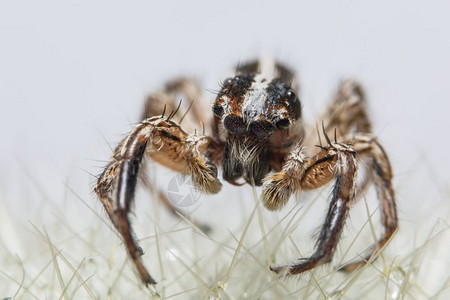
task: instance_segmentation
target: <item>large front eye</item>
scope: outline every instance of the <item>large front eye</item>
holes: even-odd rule
[[[234,115],[228,115],[224,118],[223,122],[225,129],[230,133],[236,135],[240,135],[244,134],[246,130],[246,126],[242,118],[238,116]]]

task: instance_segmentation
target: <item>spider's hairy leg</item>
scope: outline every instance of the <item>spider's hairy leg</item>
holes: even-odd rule
[[[195,134],[188,134],[183,131],[179,125],[172,121],[162,121],[170,125],[163,129],[158,136],[153,135],[152,140],[152,147],[147,150],[147,153],[151,159],[177,172],[191,176],[194,186],[204,193],[213,194],[219,192],[221,188],[221,184],[217,177],[217,168],[215,164],[222,150],[220,145],[216,144],[212,139],[203,135]],[[151,118],[145,121],[153,120]],[[162,118],[156,119],[162,120]]]
[[[134,234],[128,215],[130,211],[134,197],[135,190],[140,164],[146,148],[148,140],[151,134],[152,128],[145,124],[140,123],[133,131],[130,135],[119,144],[115,150],[111,161],[99,178],[95,190],[98,196],[105,208],[112,222],[121,235],[130,255],[142,280],[146,284],[156,284],[156,282],[149,273],[145,267],[140,256],[144,253],[142,249],[134,239]]]
[[[338,136],[344,136],[349,134],[352,132],[372,132],[372,127],[367,108],[367,101],[362,87],[358,82],[351,80],[345,80],[340,85],[338,90],[321,115],[317,119],[317,123],[309,128],[305,141],[305,145],[319,145],[319,138],[316,129],[316,125],[324,124],[325,132],[328,136],[333,137],[335,129]]]
[[[335,182],[333,187],[330,206],[328,211],[317,242],[315,252],[310,258],[302,258],[300,262],[290,265],[275,267],[270,267],[273,272],[289,275],[295,275],[309,270],[315,267],[331,261],[342,232],[348,213],[351,201],[355,195],[355,187],[357,176],[357,169],[356,151],[344,144],[340,143],[333,143],[321,151],[309,161],[307,166],[300,181],[300,187],[303,189],[313,189],[318,188],[330,181],[334,178]]]
[[[96,185],[94,190],[105,209],[109,217],[113,222],[114,226],[118,229],[116,224],[114,221],[115,220],[114,213],[114,206],[111,199],[110,195],[110,191],[112,190],[114,182],[118,172],[118,162],[113,158],[111,162],[107,165],[102,173],[99,177]]]
[[[147,153],[153,160],[183,174],[191,175],[194,183],[201,190],[208,193],[217,193],[220,189],[221,185],[217,177],[217,169],[209,157],[211,150],[212,140],[204,136],[190,135],[183,131],[179,125],[172,121],[159,117],[154,117],[145,120],[136,126],[132,132],[119,144],[115,150],[111,161],[99,178],[95,191],[100,199],[113,223],[121,235],[127,248],[128,252],[134,263],[144,284],[157,284],[145,267],[140,256],[144,253],[135,239],[129,216],[134,199],[135,190],[141,167],[142,158]]]
[[[321,123],[323,127],[323,135],[337,138],[349,135],[350,133],[364,132],[368,133],[372,131],[372,124],[369,115],[365,93],[361,84],[353,80],[345,80],[341,82],[337,91],[323,112],[319,117],[314,125],[309,128],[304,144],[307,146],[307,149],[316,149],[313,145],[321,145],[319,127]],[[357,194],[354,201],[357,201],[366,192],[367,188],[372,181],[371,172],[362,172],[362,181],[358,183]],[[310,154],[316,154],[312,151]],[[359,165],[365,166],[365,163]],[[367,170],[363,167],[364,171]]]
[[[190,131],[196,129],[200,131],[205,126],[206,134],[211,134],[211,119],[208,114],[205,114],[206,111],[210,110],[208,101],[204,97],[198,82],[194,78],[188,77],[178,77],[166,83],[163,89],[149,95],[146,99],[142,119],[160,115],[165,107],[167,112],[175,111],[179,103],[180,99],[182,99],[187,108],[178,110],[172,118],[174,120],[178,122],[183,121],[183,126],[185,130]]]
[[[352,271],[364,264],[390,240],[398,228],[398,219],[395,199],[395,195],[392,184],[392,178],[393,176],[390,162],[385,151],[373,135],[368,133],[360,133],[355,136],[348,137],[347,139],[352,141],[354,148],[360,157],[366,157],[367,161],[371,163],[371,173],[379,201],[383,226],[384,230],[377,244],[372,245],[366,253],[363,260],[352,262],[341,267],[340,270],[345,271]]]
[[[341,83],[336,94],[327,107],[323,120],[327,127],[327,132],[329,136],[336,126],[338,128],[341,135],[349,134],[353,126],[356,126],[356,132],[371,132],[372,128],[367,108],[366,98],[362,86],[358,82],[351,80],[346,80]]]

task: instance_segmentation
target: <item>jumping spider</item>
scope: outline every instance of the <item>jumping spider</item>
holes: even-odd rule
[[[361,86],[353,81],[344,81],[323,114],[318,119],[326,144],[321,143],[318,126],[305,127],[301,117],[302,109],[293,72],[282,64],[267,60],[256,60],[237,67],[235,76],[224,80],[212,106],[213,118],[209,121],[202,108],[201,93],[197,84],[191,79],[182,78],[169,83],[164,90],[153,94],[147,99],[144,118],[116,148],[112,158],[99,178],[95,190],[112,222],[121,235],[144,284],[157,284],[140,260],[143,252],[134,237],[129,217],[138,178],[141,174],[144,156],[177,172],[190,176],[196,188],[207,194],[214,194],[220,192],[221,184],[218,178],[218,166],[222,167],[224,180],[235,185],[241,185],[238,180],[257,186],[263,185],[261,200],[266,208],[273,211],[281,209],[296,191],[316,189],[334,180],[329,208],[312,256],[292,264],[269,268],[274,272],[292,275],[301,273],[328,262],[332,259],[351,205],[364,191],[370,182],[374,183],[378,196],[384,230],[377,244],[372,245],[363,259],[343,266],[342,270],[351,271],[366,263],[368,259],[387,243],[398,227],[395,198],[392,186],[392,169],[387,155],[372,133],[364,96]],[[205,126],[203,134],[189,134],[179,125],[185,116],[191,118],[190,123],[197,127]],[[176,103],[181,95],[190,104],[191,114],[181,114]],[[361,160],[367,168],[362,181],[357,188],[357,173]],[[166,117],[165,111],[171,111]]]

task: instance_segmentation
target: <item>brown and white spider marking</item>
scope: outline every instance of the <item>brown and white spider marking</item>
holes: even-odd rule
[[[299,100],[293,72],[282,64],[267,60],[251,62],[237,67],[235,76],[224,80],[220,90],[212,106],[213,118],[210,122],[204,112],[200,89],[193,80],[184,78],[168,83],[163,91],[152,94],[147,100],[144,118],[116,148],[112,158],[99,178],[95,190],[112,222],[120,233],[143,282],[148,285],[156,283],[143,264],[141,257],[143,253],[135,239],[129,218],[138,178],[141,174],[143,156],[149,157],[153,161],[185,175],[189,175],[197,188],[207,194],[214,194],[220,192],[221,184],[218,178],[218,167],[222,167],[224,180],[235,185],[242,185],[237,181],[242,179],[247,183],[259,186],[264,184],[261,199],[265,207],[270,210],[280,210],[296,191],[317,189],[330,182],[334,182],[328,211],[312,256],[289,265],[270,267],[272,271],[289,275],[299,274],[330,261],[335,251],[351,205],[372,181],[375,185],[381,209],[383,232],[378,242],[370,248],[363,260],[347,264],[340,270],[351,271],[364,264],[374,254],[387,243],[398,227],[391,166],[387,155],[372,133],[364,96],[361,86],[353,81],[346,81],[342,83],[333,99],[318,120],[327,143],[322,145],[316,126],[304,127],[301,116],[301,104]],[[189,134],[179,126],[183,117],[190,118],[189,124],[199,127],[205,126],[209,135],[195,133]],[[192,106],[189,114],[181,114],[176,104],[181,95]],[[357,188],[357,173],[361,160],[367,167],[363,182]],[[160,193],[160,197],[173,211],[177,211]],[[164,111],[172,112],[167,116],[160,113]]]

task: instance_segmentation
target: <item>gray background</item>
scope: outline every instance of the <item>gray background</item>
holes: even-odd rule
[[[197,76],[211,98],[220,81],[237,62],[262,55],[274,56],[298,70],[302,85],[301,96],[307,121],[312,121],[331,95],[342,78],[356,78],[365,84],[376,132],[390,155],[395,171],[401,217],[410,219],[407,210],[414,203],[424,218],[436,207],[448,200],[449,140],[448,136],[450,103],[450,45],[449,2],[387,1],[238,1],[138,1],[123,3],[116,1],[1,1],[0,6],[0,186],[0,197],[13,214],[24,216],[32,215],[42,198],[57,203],[63,201],[67,184],[82,197],[91,201],[92,174],[98,174],[111,153],[108,143],[114,147],[138,120],[145,95],[173,76],[184,74]],[[444,210],[437,214],[445,218],[449,212]]]

